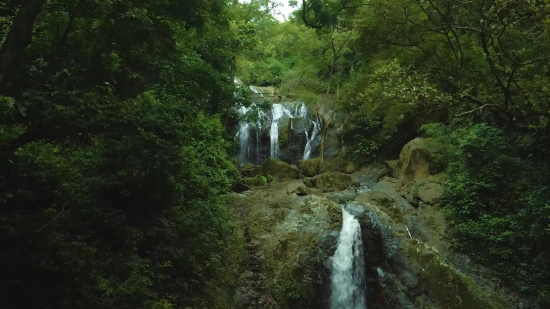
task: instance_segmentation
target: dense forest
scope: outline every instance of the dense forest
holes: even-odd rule
[[[0,2],[0,216],[2,308],[231,308],[232,290],[244,246],[237,215],[226,207],[226,195],[241,177],[235,154],[238,145],[234,140],[235,107],[250,105],[248,92],[234,84],[235,75],[249,85],[274,86],[287,98],[301,99],[320,114],[324,135],[330,127],[339,127],[346,157],[362,165],[395,158],[405,143],[418,136],[427,136],[446,144],[440,169],[448,174],[441,206],[450,226],[453,249],[468,254],[474,262],[491,267],[506,287],[550,305],[550,4],[545,1],[517,0],[331,0],[289,1],[296,9],[284,23],[272,17],[278,4],[268,0],[253,0],[242,3],[236,0],[7,0]]]

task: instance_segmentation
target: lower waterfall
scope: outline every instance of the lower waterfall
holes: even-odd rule
[[[339,236],[337,249],[332,259],[331,272],[331,286],[330,309],[366,309],[365,289],[364,266],[363,253],[360,224],[356,218],[342,207],[343,217],[342,229]]]

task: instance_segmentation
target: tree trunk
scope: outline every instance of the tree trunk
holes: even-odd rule
[[[29,0],[19,8],[19,11],[12,24],[5,40],[0,50],[0,89],[4,88],[11,79],[13,73],[17,68],[22,55],[25,49],[32,42],[33,27],[46,0]]]

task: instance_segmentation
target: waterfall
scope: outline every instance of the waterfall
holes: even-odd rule
[[[307,117],[307,113],[308,113],[307,107],[304,102],[301,102],[299,105],[300,105],[300,109],[298,113],[298,110],[297,113],[296,117],[300,117],[303,118]],[[298,108],[298,104],[296,107],[296,109]]]
[[[307,131],[305,131],[306,139],[306,144],[304,150],[303,160],[306,160],[310,158],[312,150],[312,144],[314,140],[319,132],[319,127],[317,123],[318,122],[312,121],[313,125],[313,128],[310,139],[309,135]],[[306,108],[306,112],[307,114],[307,110]]]
[[[235,138],[240,143],[240,148],[238,156],[238,160],[240,165],[251,163],[251,157],[250,152],[254,145],[251,145],[251,132],[253,128],[256,133],[256,152],[258,152],[259,146],[259,133],[262,127],[262,121],[265,116],[264,112],[256,106],[253,102],[248,108],[243,106],[242,106],[236,110],[240,117],[239,126]],[[246,120],[248,114],[253,120]],[[256,157],[260,156],[257,153]]]
[[[270,133],[270,158],[279,158],[279,121],[286,113],[292,120],[293,116],[292,113],[285,108],[280,104],[272,104],[272,119]]]
[[[356,218],[342,207],[343,217],[343,222],[341,231],[339,236],[337,249],[332,260],[330,309],[366,309],[365,292],[364,265],[360,223]]]
[[[239,164],[242,165],[249,163],[250,153],[250,143],[249,145],[250,137],[250,133],[252,128],[251,124],[246,121],[242,120],[239,123],[239,129],[236,135],[236,139],[238,139],[240,145],[240,149],[238,157]],[[237,110],[238,114],[242,117],[248,112],[248,108],[243,106]]]

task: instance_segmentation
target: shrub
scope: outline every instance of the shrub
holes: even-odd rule
[[[449,175],[444,192],[443,202],[445,213],[452,230],[452,235],[459,250],[469,253],[475,261],[493,268],[508,284],[516,287],[526,295],[545,297],[544,291],[550,287],[550,235],[544,231],[549,222],[550,208],[546,206],[550,197],[550,187],[547,169],[526,160],[519,156],[512,140],[500,130],[483,124],[453,132],[458,148],[457,161],[450,166]]]

